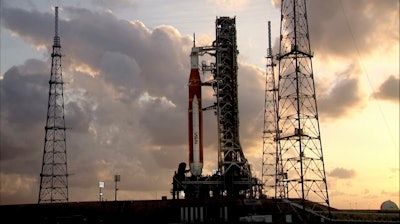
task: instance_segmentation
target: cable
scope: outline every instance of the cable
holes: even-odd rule
[[[361,55],[356,41],[355,40],[354,34],[352,30],[346,13],[343,5],[342,0],[340,0],[341,9],[342,9],[344,15],[345,21],[346,19],[346,24],[351,35],[352,40],[357,52],[358,58],[358,60],[362,68],[362,69],[366,76],[368,81],[368,83],[373,93],[374,93],[374,89],[373,87],[367,71],[361,59]],[[394,140],[394,138],[387,121],[386,117],[385,117],[382,109],[378,100],[377,101],[372,93],[372,97],[376,102],[378,106],[379,111],[383,119],[387,129],[389,133],[389,135],[393,143],[396,148],[399,148],[399,146],[397,146]]]

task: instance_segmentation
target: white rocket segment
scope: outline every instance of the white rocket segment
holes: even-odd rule
[[[191,68],[194,69],[198,69],[199,67],[199,54],[200,48],[196,47],[193,47],[192,50],[190,57],[191,55]]]
[[[192,119],[193,137],[192,135],[193,141],[193,163],[190,164],[190,170],[192,174],[192,175],[197,176],[201,175],[202,171],[203,164],[200,161],[200,128],[199,123],[200,125],[199,118],[199,105],[197,96],[195,95],[192,102]]]

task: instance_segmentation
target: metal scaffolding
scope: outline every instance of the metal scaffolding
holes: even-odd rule
[[[44,147],[42,167],[40,175],[40,188],[39,192],[38,203],[68,202],[68,181],[67,162],[66,141],[64,107],[63,85],[61,61],[61,52],[60,37],[58,34],[58,7],[55,7],[55,32],[52,57],[51,73],[49,83],[49,92],[47,116],[45,131]]]
[[[239,139],[239,124],[237,70],[238,70],[237,59],[238,52],[236,42],[236,22],[235,18],[225,17],[220,17],[216,19],[216,39],[213,43],[213,47],[198,47],[199,55],[207,53],[215,57],[215,63],[208,65],[202,63],[202,70],[213,73],[213,79],[205,83],[202,83],[203,86],[212,86],[217,101],[211,106],[202,110],[216,109],[215,113],[217,117],[218,139],[218,171],[211,176],[196,176],[186,177],[186,163],[181,163],[178,170],[173,179],[173,196],[179,198],[179,191],[185,191],[185,198],[218,197],[230,197],[253,198],[260,196],[262,185],[258,179],[252,177],[250,167],[247,160],[244,155]]]
[[[251,178],[251,171],[247,160],[244,155],[239,139],[239,124],[238,95],[237,72],[238,68],[237,61],[237,56],[238,52],[236,42],[236,31],[235,18],[221,17],[216,19],[216,39],[215,43],[216,51],[216,71],[214,75],[214,83],[213,87],[216,94],[217,117],[219,148],[219,169],[224,176],[227,182],[232,181],[237,177]]]
[[[268,20],[268,40],[267,57],[265,87],[264,116],[263,143],[262,168],[262,182],[264,187],[263,190],[264,195],[271,197],[285,197],[281,194],[286,192],[278,192],[277,189],[281,189],[276,186],[276,179],[281,177],[278,174],[282,167],[281,160],[278,160],[279,156],[279,148],[276,140],[279,136],[279,132],[277,128],[277,94],[276,79],[274,71],[275,64],[271,44],[271,24]]]
[[[279,54],[277,58],[279,62],[278,103],[277,125],[279,132],[277,140],[279,147],[279,154],[277,163],[282,164],[282,168],[276,175],[283,178],[276,178],[276,185],[280,197],[291,198],[300,198],[304,208],[307,200],[320,203],[329,206],[328,190],[323,157],[319,122],[312,62],[313,53],[311,52],[307,17],[306,4],[306,0],[283,0],[281,7],[281,17],[280,40]]]

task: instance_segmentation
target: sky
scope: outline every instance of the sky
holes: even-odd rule
[[[37,203],[43,150],[54,27],[54,7],[59,6],[59,33],[61,41],[63,79],[66,83],[64,93],[69,181],[69,201],[95,201],[99,198],[98,182],[105,181],[104,200],[114,200],[114,174],[120,174],[118,200],[139,200],[171,198],[172,177],[180,162],[188,162],[188,132],[187,127],[188,89],[187,84],[190,71],[190,52],[195,32],[197,46],[209,46],[215,38],[215,18],[222,16],[235,17],[237,28],[240,137],[243,150],[252,167],[255,177],[261,178],[263,117],[267,39],[267,22],[271,21],[274,50],[279,48],[280,0],[149,0],[145,1],[127,0],[88,0],[51,1],[47,0],[1,0],[1,22],[0,125],[0,205]],[[399,0],[380,0],[327,1],[307,0],[307,6],[311,48],[314,53],[313,64],[321,131],[321,139],[331,207],[342,209],[379,209],[382,202],[389,200],[399,204]],[[204,174],[210,174],[217,166],[217,135],[216,118],[212,111],[205,111],[204,116]],[[211,105],[214,100],[211,89],[203,89],[203,106]]]

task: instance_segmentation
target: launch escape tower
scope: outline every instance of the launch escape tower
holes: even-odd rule
[[[273,104],[277,96],[276,118],[272,113],[275,107],[271,105],[267,111],[271,114],[266,114],[265,119],[269,119],[269,129],[263,131],[266,132],[275,130],[275,134],[267,136],[268,152],[263,153],[264,157],[271,156],[272,160],[276,160],[275,172],[263,172],[263,180],[269,178],[269,183],[274,179],[275,197],[285,199],[300,199],[303,209],[306,209],[306,201],[312,201],[330,207],[322,149],[313,70],[312,65],[313,52],[311,53],[305,0],[282,0],[281,7],[281,20],[279,53],[276,57],[279,63],[279,73],[277,91],[275,89],[272,76],[273,72],[267,72],[266,101]],[[273,68],[272,54],[268,51],[269,69]],[[271,168],[271,162],[264,162],[263,169],[267,167]],[[276,141],[276,148],[272,146],[271,141]]]
[[[211,72],[213,76],[213,80],[200,84],[203,86],[212,86],[217,101],[212,106],[204,108],[201,110],[216,109],[215,113],[217,117],[218,139],[218,172],[210,176],[203,176],[193,175],[188,178],[185,174],[185,164],[181,163],[178,170],[173,179],[173,198],[179,197],[178,191],[184,191],[186,198],[220,197],[221,196],[234,197],[253,198],[259,195],[262,185],[257,179],[252,177],[250,166],[244,155],[239,139],[238,93],[237,73],[238,69],[237,60],[236,29],[235,18],[223,17],[216,18],[216,39],[211,47],[192,47],[192,55],[203,55],[207,53],[215,57],[215,63],[206,64],[202,64],[201,68],[203,72]],[[189,120],[192,112],[189,104]],[[195,132],[189,130],[190,134]],[[194,72],[192,67],[191,75]]]
[[[43,156],[42,169],[40,175],[40,186],[38,203],[68,202],[68,179],[67,164],[66,141],[64,109],[63,86],[64,83],[62,78],[61,55],[60,37],[58,34],[58,7],[55,7],[55,32],[52,57],[51,73],[49,83],[49,92],[47,118],[45,129],[44,149]]]

